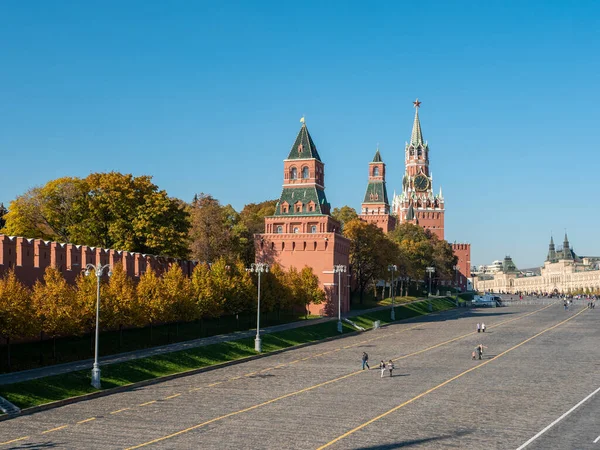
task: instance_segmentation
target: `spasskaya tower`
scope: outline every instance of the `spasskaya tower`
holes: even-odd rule
[[[429,165],[429,150],[428,143],[423,140],[419,115],[419,108],[421,103],[418,99],[413,103],[415,107],[415,115],[410,142],[405,144],[405,172],[402,182],[402,192],[398,195],[394,195],[392,203],[392,212],[398,216],[398,224],[407,221],[415,223],[429,230],[440,238],[444,240],[444,201],[441,186],[436,196],[433,191],[433,180]]]

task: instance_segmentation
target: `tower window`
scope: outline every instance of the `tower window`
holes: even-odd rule
[[[298,227],[294,227],[293,229],[293,233],[299,233],[299,229]]]
[[[296,167],[292,167],[290,170],[290,177],[292,180],[296,180],[297,178],[297,171]]]
[[[279,224],[276,228],[276,233],[280,234],[283,233],[283,227],[280,225]]]
[[[311,233],[317,233],[317,226],[315,225],[311,225]]]
[[[302,168],[302,178],[304,179],[308,179],[309,177],[309,168],[305,166],[305,167]]]
[[[380,173],[379,172],[379,168],[377,167],[376,166],[373,170],[373,176],[377,177],[377,175],[378,177]]]

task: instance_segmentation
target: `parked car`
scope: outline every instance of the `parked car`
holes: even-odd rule
[[[484,306],[493,307],[502,306],[502,300],[499,296],[491,294],[486,294],[482,296],[475,296],[472,302],[472,306]]]

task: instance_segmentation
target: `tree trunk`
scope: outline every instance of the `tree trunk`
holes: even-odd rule
[[[281,307],[278,307],[277,314],[277,319],[278,323],[281,323]]]
[[[200,337],[203,337],[205,332],[204,327],[204,321],[203,317],[201,318],[200,319]]]
[[[176,322],[176,337],[179,337],[179,322]]]
[[[122,346],[122,328],[123,328],[121,324],[119,326],[119,350],[121,350]]]
[[[239,319],[239,315],[237,312],[236,314],[236,331],[240,329]]]
[[[7,344],[7,369],[9,373],[11,370],[11,360],[10,341],[10,337],[8,337],[6,338]]]
[[[43,365],[44,358],[43,351],[43,330],[41,330],[40,333],[40,345],[39,360],[39,364],[40,366]]]
[[[56,336],[53,336],[53,359],[55,363],[57,361],[56,346]]]
[[[150,322],[150,343],[152,346],[153,338],[153,324],[154,323]]]

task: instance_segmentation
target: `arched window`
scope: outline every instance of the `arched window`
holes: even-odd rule
[[[315,225],[311,225],[311,233],[317,233],[317,226]]]
[[[279,224],[276,228],[276,233],[280,234],[283,233],[283,227],[280,225]]]
[[[376,166],[373,170],[373,176],[375,177],[379,176],[379,168],[377,167]]]
[[[302,168],[302,178],[304,179],[308,179],[309,177],[309,168],[306,166]]]
[[[422,157],[422,150],[420,146],[417,151],[417,157],[420,158]]]
[[[290,171],[290,177],[292,180],[296,180],[297,178],[297,171],[296,167],[292,167]]]

